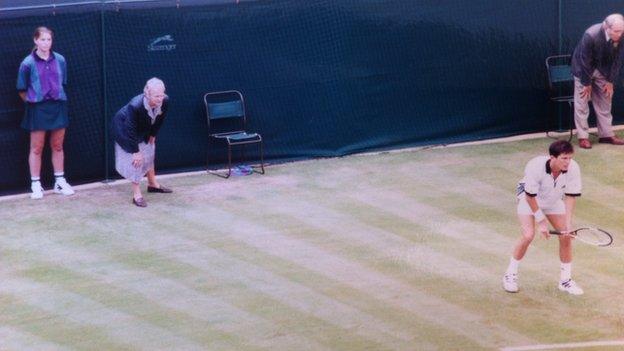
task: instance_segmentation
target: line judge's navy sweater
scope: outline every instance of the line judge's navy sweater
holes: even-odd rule
[[[129,153],[135,153],[139,151],[138,143],[143,142],[148,142],[150,136],[156,136],[165,118],[168,108],[168,96],[163,101],[161,109],[161,114],[156,117],[154,124],[151,123],[151,119],[143,103],[144,93],[132,98],[129,103],[120,109],[115,115],[112,120],[112,132],[115,142],[120,145],[123,150]]]

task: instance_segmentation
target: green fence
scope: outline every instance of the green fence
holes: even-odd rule
[[[165,80],[172,107],[158,140],[157,166],[160,173],[202,168],[206,161],[207,129],[201,98],[204,92],[237,89],[245,94],[252,129],[264,134],[267,159],[280,160],[344,155],[361,151],[474,140],[546,130],[557,126],[556,112],[547,100],[544,58],[548,55],[571,52],[585,28],[624,5],[624,1],[464,1],[361,0],[171,1],[86,1],[79,5],[56,1],[56,7],[35,7],[24,1],[0,9],[0,30],[6,40],[0,51],[0,123],[0,193],[23,191],[28,187],[28,134],[18,127],[24,110],[14,87],[19,64],[32,48],[31,34],[36,26],[45,25],[55,29],[55,49],[68,59],[70,123],[66,141],[66,173],[71,182],[80,183],[117,177],[112,162],[112,146],[106,127],[113,114],[133,96],[140,93],[146,80],[154,75]],[[44,184],[51,182],[49,155],[45,155]],[[619,89],[613,102],[617,121],[622,107]]]

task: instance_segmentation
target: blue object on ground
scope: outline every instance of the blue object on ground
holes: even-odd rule
[[[242,164],[241,165],[237,165],[237,166],[232,168],[232,173],[230,173],[234,176],[244,176],[249,175],[253,173],[253,169],[251,166]]]

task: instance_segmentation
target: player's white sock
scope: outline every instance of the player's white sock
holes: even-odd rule
[[[567,281],[571,279],[571,263],[563,263],[562,261],[560,271],[560,281],[563,282]]]
[[[510,261],[507,270],[506,269],[506,274],[516,274],[518,273],[518,269],[520,262],[520,260],[516,260],[513,256],[510,259]]]

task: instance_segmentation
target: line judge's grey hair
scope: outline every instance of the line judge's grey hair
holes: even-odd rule
[[[145,94],[149,94],[149,91],[157,87],[162,87],[164,91],[165,87],[164,82],[158,78],[154,77],[147,81],[145,86],[144,88],[144,92]]]
[[[603,23],[603,27],[606,28],[610,28],[617,22],[624,23],[624,17],[623,15],[618,13],[613,13],[615,14],[611,14],[606,17]]]

